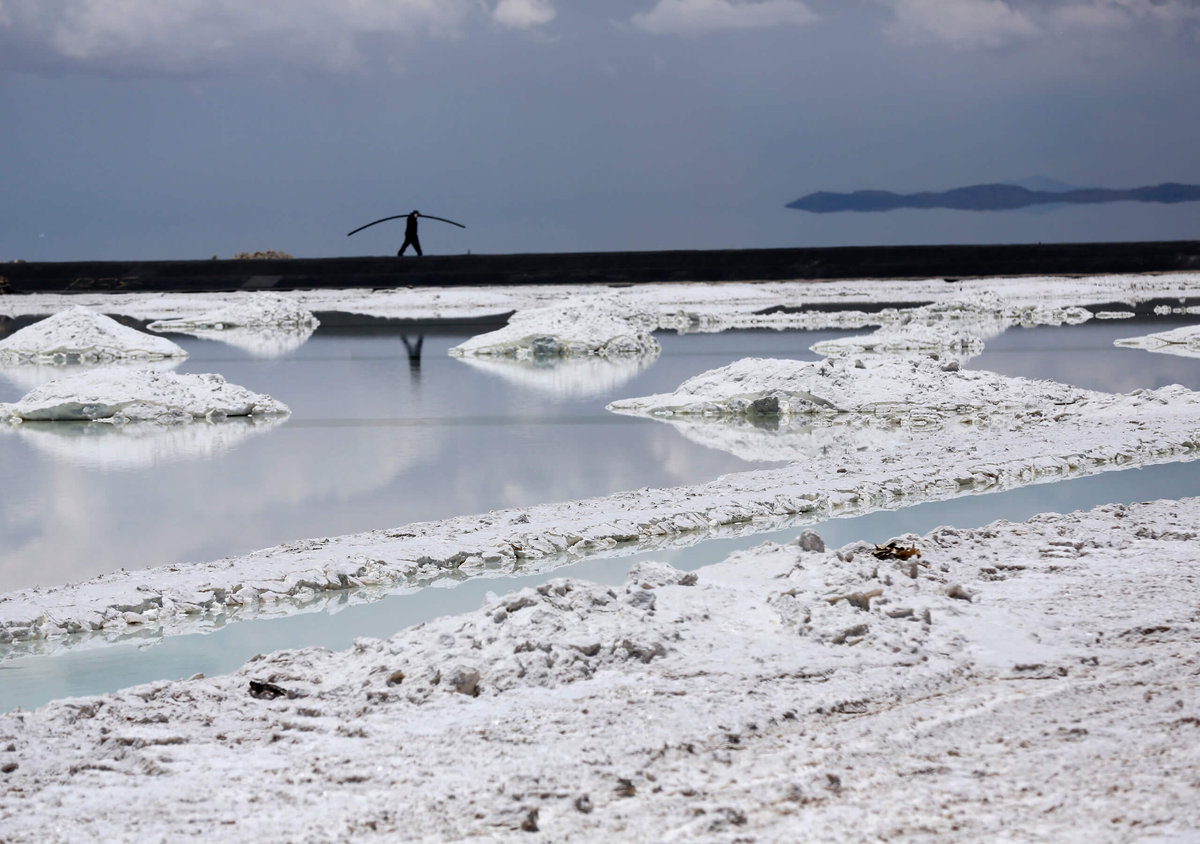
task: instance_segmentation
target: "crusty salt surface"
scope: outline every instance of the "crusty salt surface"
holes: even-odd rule
[[[1138,337],[1119,339],[1113,342],[1117,346],[1142,349],[1147,351],[1174,355],[1184,357],[1200,357],[1200,325],[1180,327],[1169,331],[1154,333]]]
[[[117,422],[152,420],[168,423],[187,422],[199,418],[218,419],[229,416],[274,415],[290,413],[286,406],[266,395],[254,393],[240,386],[228,384],[222,376],[215,374],[182,374],[145,369],[101,368],[47,383],[33,390],[18,402],[5,406],[9,415],[25,421],[46,420],[101,420]]]
[[[691,378],[671,393],[614,401],[607,406],[610,411],[634,415],[765,416],[787,417],[793,414],[861,413],[883,415],[913,411],[919,414],[946,412],[964,413],[1039,405],[1064,406],[1089,398],[1096,399],[1108,395],[1050,381],[1008,377],[989,372],[960,370],[956,363],[942,363],[931,358],[913,360],[876,357],[861,359],[841,357],[808,362],[790,360],[747,358]]]
[[[662,563],[640,563],[617,588],[567,578],[488,599],[477,611],[437,619],[339,652],[313,647],[254,657],[229,676],[158,682],[0,716],[0,813],[7,838],[25,842],[61,841],[64,829],[92,841],[153,841],[219,825],[223,841],[321,840],[796,841],[892,841],[952,842],[1008,839],[1016,829],[1035,841],[1192,841],[1200,820],[1194,773],[1200,769],[1200,658],[1195,647],[1195,610],[1200,597],[1200,498],[1097,509],[901,538],[921,553],[903,560],[861,542],[826,550],[817,539],[750,549],[689,574]]]
[[[71,358],[77,358],[86,363],[98,363],[110,360],[181,358],[187,357],[187,352],[175,343],[122,325],[111,318],[82,306],[73,306],[16,332],[0,342],[0,364],[49,363],[61,357],[64,364]]]
[[[449,350],[452,356],[494,356],[524,359],[543,357],[573,357],[595,355],[607,357],[658,355],[661,346],[650,334],[658,320],[632,313],[615,295],[590,296],[581,302],[515,312],[505,327],[473,338]]]

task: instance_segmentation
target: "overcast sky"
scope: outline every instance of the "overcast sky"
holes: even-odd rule
[[[299,256],[395,253],[404,230],[398,221],[347,238],[344,233],[376,218],[415,209],[466,223],[466,231],[428,220],[420,230],[427,253],[512,252],[899,243],[1200,239],[1200,203],[1166,206],[1132,204],[994,213],[923,211],[815,216],[783,206],[815,190],[934,190],[1043,175],[1081,186],[1133,187],[1169,181],[1200,182],[1200,0],[608,0],[118,0],[0,0],[0,261],[226,257],[243,250],[281,249]]]

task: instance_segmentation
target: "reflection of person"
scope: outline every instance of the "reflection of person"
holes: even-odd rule
[[[402,256],[410,244],[414,247],[415,251],[418,256],[423,255],[422,250],[420,245],[417,231],[418,227],[417,218],[420,216],[419,211],[415,210],[407,217],[404,242],[397,256]]]

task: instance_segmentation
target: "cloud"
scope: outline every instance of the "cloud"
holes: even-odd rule
[[[893,37],[905,42],[935,41],[961,46],[995,46],[1014,39],[1031,37],[1040,34],[1037,26],[1023,13],[1012,8],[1003,0],[891,0],[895,18],[889,30]]]
[[[753,2],[734,2],[730,0],[659,0],[650,11],[633,15],[632,23],[635,27],[654,34],[695,35],[709,31],[759,29],[785,25],[804,25],[818,20],[817,16],[800,0],[757,0]]]
[[[1200,0],[879,0],[893,12],[888,31],[893,38],[906,43],[942,43],[961,48],[999,46],[1016,42],[1108,33],[1119,34],[1140,30],[1166,35],[1185,33],[1195,36],[1200,34]]]
[[[488,13],[481,0],[205,0],[0,0],[0,68],[64,68],[97,72],[183,74],[234,69],[242,65],[281,63],[340,72],[363,66],[363,39],[455,36],[473,18]],[[528,28],[546,22],[555,16],[550,0],[501,0],[491,16],[508,27]]]
[[[506,27],[522,30],[537,26],[545,25],[555,18],[556,11],[550,0],[501,0],[492,13],[493,20]]]

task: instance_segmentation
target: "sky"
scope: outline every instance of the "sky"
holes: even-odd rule
[[[1042,175],[1079,186],[1123,188],[1200,180],[1200,0],[608,0],[256,0],[0,0],[0,261],[204,258],[272,248],[303,257],[394,254],[403,238],[403,220],[346,237],[346,232],[377,218],[414,209],[466,223],[465,230],[426,220],[421,243],[432,254],[734,248],[879,244],[1200,239],[1200,203],[1170,206],[1133,204],[998,212],[909,211],[815,215],[783,207],[813,190],[935,190]]]

